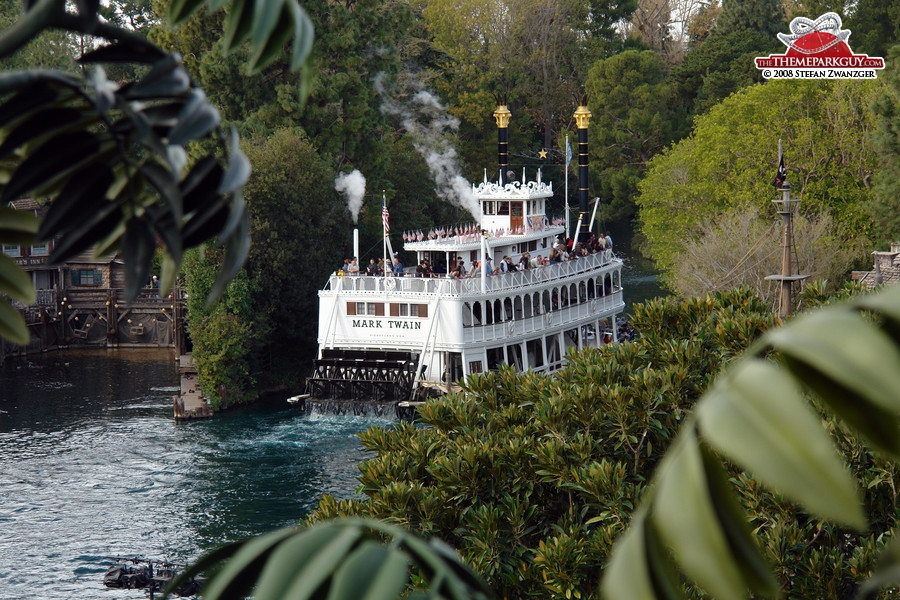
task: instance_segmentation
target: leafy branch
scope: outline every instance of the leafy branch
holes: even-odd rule
[[[167,53],[134,32],[100,21],[98,1],[39,0],[26,4],[26,13],[0,36],[0,57],[12,55],[47,28],[92,36],[105,43],[78,59],[81,64],[93,67],[85,76],[41,69],[0,73],[0,205],[28,196],[47,199],[50,205],[42,222],[4,209],[4,226],[0,228],[0,243],[20,244],[56,240],[49,261],[55,265],[93,247],[98,255],[121,250],[126,267],[125,300],[134,301],[147,278],[158,239],[165,249],[161,286],[164,293],[174,284],[184,250],[214,239],[225,247],[224,263],[208,299],[213,302],[244,263],[249,250],[249,218],[241,192],[250,174],[250,164],[239,148],[236,133],[222,131],[219,114],[184,68],[179,55]],[[296,0],[208,1],[209,10],[229,9],[224,35],[229,52],[247,42],[252,49],[248,69],[255,73],[277,59],[287,41],[292,38],[291,69],[299,69],[310,52],[313,34],[311,22]],[[28,330],[10,300],[32,303],[36,296],[26,273],[10,259],[0,259],[0,335],[20,345],[28,344]],[[124,63],[141,67],[142,77],[119,85],[108,80],[101,64]],[[170,20],[179,24],[205,4],[199,0],[175,0],[170,7]],[[218,150],[204,155],[188,168],[187,149],[194,141],[213,139]]]
[[[602,584],[606,598],[684,598],[679,570],[715,597],[730,600],[746,597],[747,590],[769,597],[780,595],[776,581],[751,535],[746,512],[740,507],[726,475],[725,459],[735,464],[814,515],[861,531],[867,528],[856,484],[804,392],[813,392],[836,415],[879,450],[897,459],[900,452],[900,327],[900,287],[880,294],[865,296],[801,316],[784,327],[770,330],[705,393],[658,468],[653,487],[615,548]],[[900,557],[895,546],[888,546],[873,577],[860,590],[860,597],[869,597],[881,587],[900,583]],[[765,358],[773,351],[778,362]]]

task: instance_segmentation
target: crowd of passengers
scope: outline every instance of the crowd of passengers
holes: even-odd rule
[[[585,243],[576,242],[570,237],[565,242],[558,240],[556,245],[552,246],[546,258],[540,254],[533,258],[528,252],[523,253],[517,263],[508,256],[504,256],[495,266],[490,256],[485,256],[483,268],[487,275],[498,275],[531,269],[588,256],[595,253],[613,249],[611,236],[607,233],[599,236],[592,234]],[[455,279],[480,276],[482,265],[479,261],[470,261],[468,267],[463,257],[458,257],[451,264],[449,272],[441,262],[433,265],[425,258],[416,266],[415,277],[441,277],[448,276]],[[360,268],[357,257],[344,260],[343,266],[338,270],[338,275],[352,275],[384,276],[386,271],[384,259],[371,259],[364,270]],[[394,276],[405,276],[405,268],[399,257],[399,253],[395,253],[387,269],[387,273]]]

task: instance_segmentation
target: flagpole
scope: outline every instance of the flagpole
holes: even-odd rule
[[[570,227],[569,220],[569,207],[568,200],[569,196],[568,191],[568,168],[571,157],[571,147],[570,147],[568,135],[566,135],[566,150],[564,174],[565,176],[565,238],[568,239]]]
[[[384,215],[386,208],[386,194],[383,189],[383,203],[382,214],[383,236],[383,250],[382,255],[385,262],[384,266],[385,276],[389,268],[389,263],[388,265],[389,258],[387,252],[387,230]]]

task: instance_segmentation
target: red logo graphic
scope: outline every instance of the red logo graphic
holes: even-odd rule
[[[778,37],[788,48],[785,54],[772,54],[767,57],[759,57],[755,59],[756,65],[765,79],[784,78],[820,78],[824,79],[843,78],[876,78],[875,70],[884,69],[884,59],[880,57],[870,57],[865,54],[854,54],[847,43],[850,31],[841,29],[842,23],[839,14],[830,12],[824,14],[814,21],[805,17],[795,17],[790,24],[790,34],[779,33]]]

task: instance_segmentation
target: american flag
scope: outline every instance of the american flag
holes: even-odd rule
[[[388,209],[387,209],[385,201],[383,199],[382,217],[384,233],[388,233],[390,231],[389,222],[389,217],[390,217]]]

